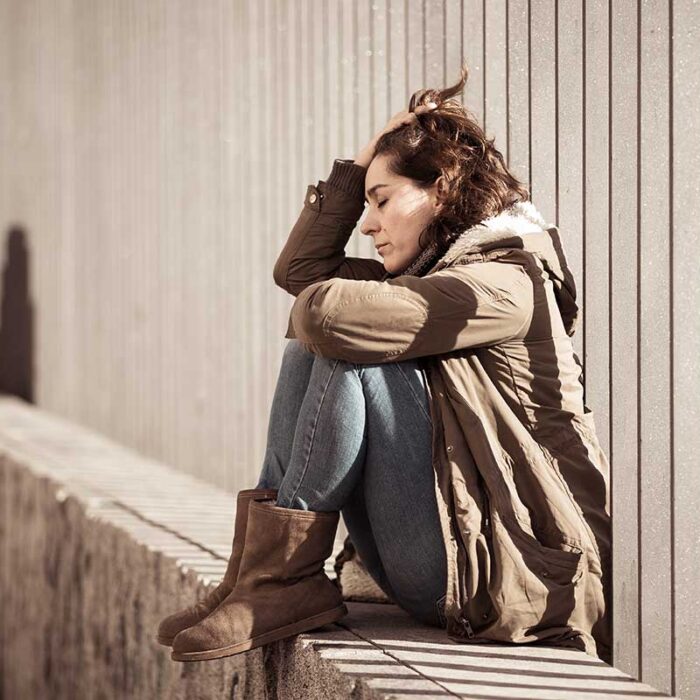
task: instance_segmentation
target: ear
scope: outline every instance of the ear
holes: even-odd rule
[[[448,191],[448,186],[447,181],[444,175],[440,175],[437,179],[434,184],[436,190],[435,192],[436,196],[435,207],[441,207],[444,200]]]

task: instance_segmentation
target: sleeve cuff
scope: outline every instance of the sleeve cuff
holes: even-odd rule
[[[326,182],[327,185],[334,187],[343,191],[349,195],[364,202],[364,191],[365,175],[367,169],[351,160],[336,159],[333,164],[332,170]]]

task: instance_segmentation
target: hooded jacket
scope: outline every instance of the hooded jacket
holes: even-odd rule
[[[423,276],[390,275],[379,260],[346,257],[344,248],[364,209],[364,167],[337,159],[328,180],[308,187],[303,210],[274,266],[274,282],[295,296],[285,338],[296,338],[315,354],[356,363],[396,362],[417,358],[426,371],[433,429],[432,454],[436,492],[448,566],[445,611],[449,638],[464,643],[539,643],[580,649],[611,663],[609,465],[597,439],[593,413],[584,403],[582,368],[571,343],[578,316],[575,285],[556,225],[547,225],[532,202],[520,202],[462,232]]]

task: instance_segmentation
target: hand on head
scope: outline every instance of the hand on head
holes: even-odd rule
[[[420,105],[416,107],[415,111],[411,112],[407,110],[403,110],[397,113],[391,118],[387,124],[378,134],[373,141],[377,141],[383,134],[388,133],[405,124],[409,124],[415,122],[418,114],[427,112],[437,108],[437,104],[434,102],[430,102],[425,105]]]
[[[376,144],[382,136],[405,124],[409,124],[415,122],[418,114],[421,114],[437,108],[436,102],[430,102],[424,105],[420,105],[416,107],[415,111],[402,110],[391,117],[385,127],[374,136],[371,140],[359,153],[354,162],[366,168],[373,158]]]

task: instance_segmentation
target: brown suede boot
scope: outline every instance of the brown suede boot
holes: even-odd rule
[[[197,623],[211,613],[232,590],[236,582],[238,574],[246,531],[248,507],[251,500],[274,500],[277,496],[277,489],[247,489],[240,491],[237,495],[237,502],[232,549],[227,568],[223,579],[216,588],[200,601],[191,606],[170,615],[163,619],[159,625],[156,638],[159,643],[168,646],[172,645],[173,639],[178,632]]]
[[[283,508],[272,502],[254,502],[250,502],[245,544],[236,586],[227,597],[207,618],[177,634],[173,643],[172,659],[180,661],[208,660],[233,655],[337,621],[348,613],[339,589],[324,573],[324,562],[331,555],[339,517],[339,511],[321,512]]]

